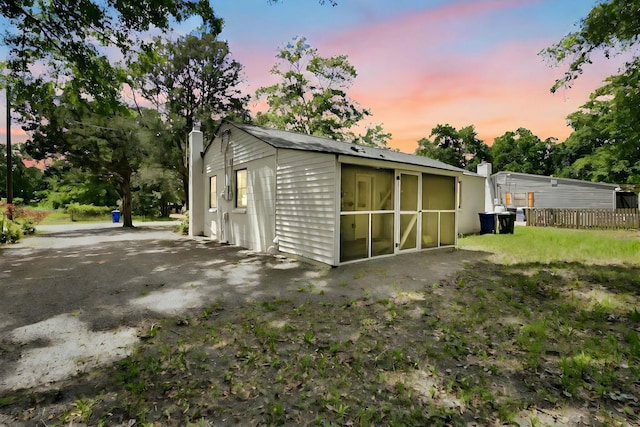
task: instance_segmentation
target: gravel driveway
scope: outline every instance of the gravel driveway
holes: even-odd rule
[[[334,268],[284,257],[259,254],[236,247],[218,244],[201,238],[192,239],[173,233],[173,223],[145,223],[133,229],[125,229],[117,224],[39,227],[43,234],[25,239],[14,245],[0,247],[0,392],[25,388],[46,388],[55,382],[125,357],[139,340],[138,333],[143,325],[161,317],[185,315],[217,301],[238,302],[275,299],[348,299],[365,295],[381,297],[422,289],[459,271],[468,262],[483,257],[479,253],[447,250],[418,253],[381,259]]]

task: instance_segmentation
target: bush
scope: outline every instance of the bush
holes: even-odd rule
[[[189,213],[190,212],[186,211],[183,218],[181,223],[178,227],[178,232],[179,232],[184,235],[187,235],[189,232]]]
[[[16,223],[12,221],[2,213],[0,216],[0,244],[9,243],[15,243],[22,237],[23,233],[21,227]]]
[[[44,220],[51,212],[50,210],[35,209],[28,207],[24,207],[16,209],[15,218],[20,218],[24,223],[28,222],[34,225],[38,224]]]
[[[79,219],[96,218],[106,216],[111,214],[112,208],[104,206],[83,205],[76,203],[72,203],[67,206],[66,211],[70,216],[72,221],[75,221]]]

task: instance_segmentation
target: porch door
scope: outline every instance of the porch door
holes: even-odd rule
[[[396,228],[396,252],[415,251],[419,249],[419,237],[421,234],[421,212],[420,208],[421,184],[420,173],[401,172],[397,176],[396,182],[398,186],[396,193],[398,198],[399,213]]]

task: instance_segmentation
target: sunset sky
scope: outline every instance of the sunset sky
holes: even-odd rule
[[[457,128],[474,124],[481,139],[490,145],[495,137],[524,126],[542,138],[555,137],[564,142],[571,129],[566,126],[566,117],[586,101],[590,92],[600,85],[603,78],[616,72],[621,60],[597,59],[571,89],[563,89],[552,95],[549,90],[555,79],[563,74],[565,67],[551,68],[537,53],[573,31],[597,1],[589,0],[338,0],[338,6],[320,5],[317,0],[283,0],[272,6],[265,0],[213,0],[214,9],[226,22],[221,37],[229,42],[233,57],[245,67],[246,91],[252,94],[258,88],[275,82],[269,71],[274,64],[277,51],[295,36],[303,36],[323,57],[344,54],[359,72],[349,95],[374,114],[366,120],[373,124],[381,123],[393,136],[389,145],[405,152],[414,152],[419,138],[428,137],[434,125],[448,123]],[[5,101],[2,92],[0,138],[4,143]],[[180,26],[179,33],[188,32],[198,24],[193,20]],[[15,139],[20,140],[19,129],[14,125]]]

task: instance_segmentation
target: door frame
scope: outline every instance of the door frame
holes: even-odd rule
[[[395,241],[395,248],[394,253],[397,254],[403,253],[416,252],[421,250],[422,217],[422,172],[396,169],[395,190],[395,223],[394,227]],[[411,176],[415,176],[417,179],[416,210],[401,210],[402,175]],[[415,235],[416,243],[415,247],[404,249],[401,248],[403,243],[402,240],[406,240],[408,236],[404,236],[401,227],[401,221],[402,215],[410,215],[415,214],[415,225],[410,226],[415,229]]]

